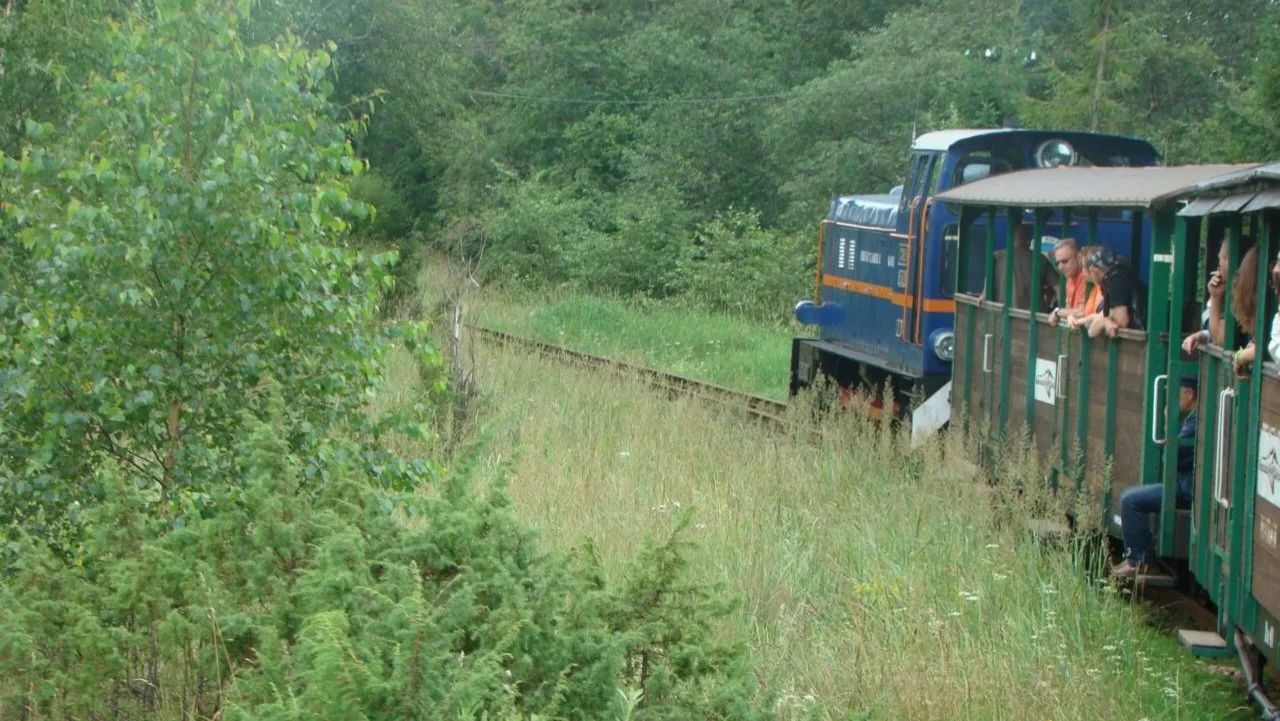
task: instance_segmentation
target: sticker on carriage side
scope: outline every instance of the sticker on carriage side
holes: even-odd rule
[[[1036,360],[1034,395],[1036,401],[1050,405],[1056,405],[1057,377],[1057,365],[1055,361],[1038,358]]]
[[[1280,507],[1280,430],[1270,424],[1262,423],[1258,443],[1258,458],[1257,495],[1274,506]]]
[[[1277,550],[1277,542],[1278,530],[1276,522],[1268,516],[1258,514],[1258,540],[1265,546],[1273,551]]]
[[[880,265],[882,262],[882,258],[881,253],[863,250],[859,256],[859,262]]]

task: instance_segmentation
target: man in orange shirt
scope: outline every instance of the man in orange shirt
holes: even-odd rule
[[[1087,275],[1083,270],[1082,253],[1076,241],[1071,238],[1063,238],[1056,243],[1053,251],[1056,267],[1065,276],[1066,286],[1066,306],[1054,309],[1050,314],[1050,323],[1056,323],[1061,318],[1082,315],[1089,315],[1096,311],[1096,307],[1102,298],[1099,288],[1095,286],[1086,299]]]
[[[1063,238],[1055,244],[1053,251],[1056,266],[1063,275],[1066,282],[1066,308],[1079,308],[1084,306],[1085,300],[1086,279],[1079,257],[1079,249],[1075,240],[1071,238]]]

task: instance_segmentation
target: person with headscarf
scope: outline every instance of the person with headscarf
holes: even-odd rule
[[[1098,246],[1086,259],[1085,266],[1089,279],[1100,291],[1100,300],[1094,313],[1078,318],[1069,318],[1068,323],[1071,328],[1084,328],[1092,338],[1105,333],[1113,337],[1121,329],[1143,330],[1145,322],[1146,288],[1128,265],[1106,246]]]

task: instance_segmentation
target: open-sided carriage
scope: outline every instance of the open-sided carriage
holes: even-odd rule
[[[978,181],[938,195],[937,202],[954,206],[960,218],[952,404],[988,449],[1027,432],[1056,485],[1096,492],[1107,530],[1117,537],[1122,529],[1115,504],[1121,489],[1138,484],[1163,483],[1163,502],[1157,532],[1159,555],[1187,561],[1187,568],[1218,608],[1218,637],[1185,636],[1193,652],[1209,655],[1239,652],[1251,679],[1256,673],[1255,652],[1277,662],[1276,629],[1280,613],[1280,366],[1259,362],[1238,378],[1232,362],[1237,336],[1229,307],[1224,342],[1188,356],[1180,346],[1185,333],[1200,329],[1200,296],[1223,238],[1231,242],[1226,281],[1230,286],[1241,260],[1239,237],[1247,232],[1259,248],[1256,321],[1249,333],[1255,340],[1259,360],[1264,359],[1276,307],[1267,283],[1280,241],[1280,164],[1261,166],[1196,166],[1161,168],[1069,168],[1024,171]],[[1074,237],[1081,243],[1104,243],[1129,260],[1147,283],[1145,328],[1092,338],[1053,323],[1033,292],[1029,310],[983,300],[986,289],[1003,283],[1005,299],[1012,296],[1013,263],[997,278],[993,258],[1008,239],[1002,229],[1030,220],[1035,240],[1049,234]],[[1185,373],[1199,375],[1198,435],[1196,444],[1195,499],[1189,512],[1175,507],[1179,412],[1169,393]],[[1098,234],[1099,223],[1127,223],[1127,242]],[[1032,263],[1032,287],[1039,286],[1040,263]],[[1271,706],[1255,685],[1249,690],[1265,708]]]

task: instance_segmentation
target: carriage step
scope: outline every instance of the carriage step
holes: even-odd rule
[[[1157,571],[1156,573],[1140,574],[1134,578],[1134,585],[1152,588],[1173,588],[1177,586],[1177,578],[1169,573]]]
[[[1178,640],[1193,656],[1218,658],[1231,656],[1232,652],[1228,647],[1225,639],[1216,632],[1185,629],[1178,629]]]

